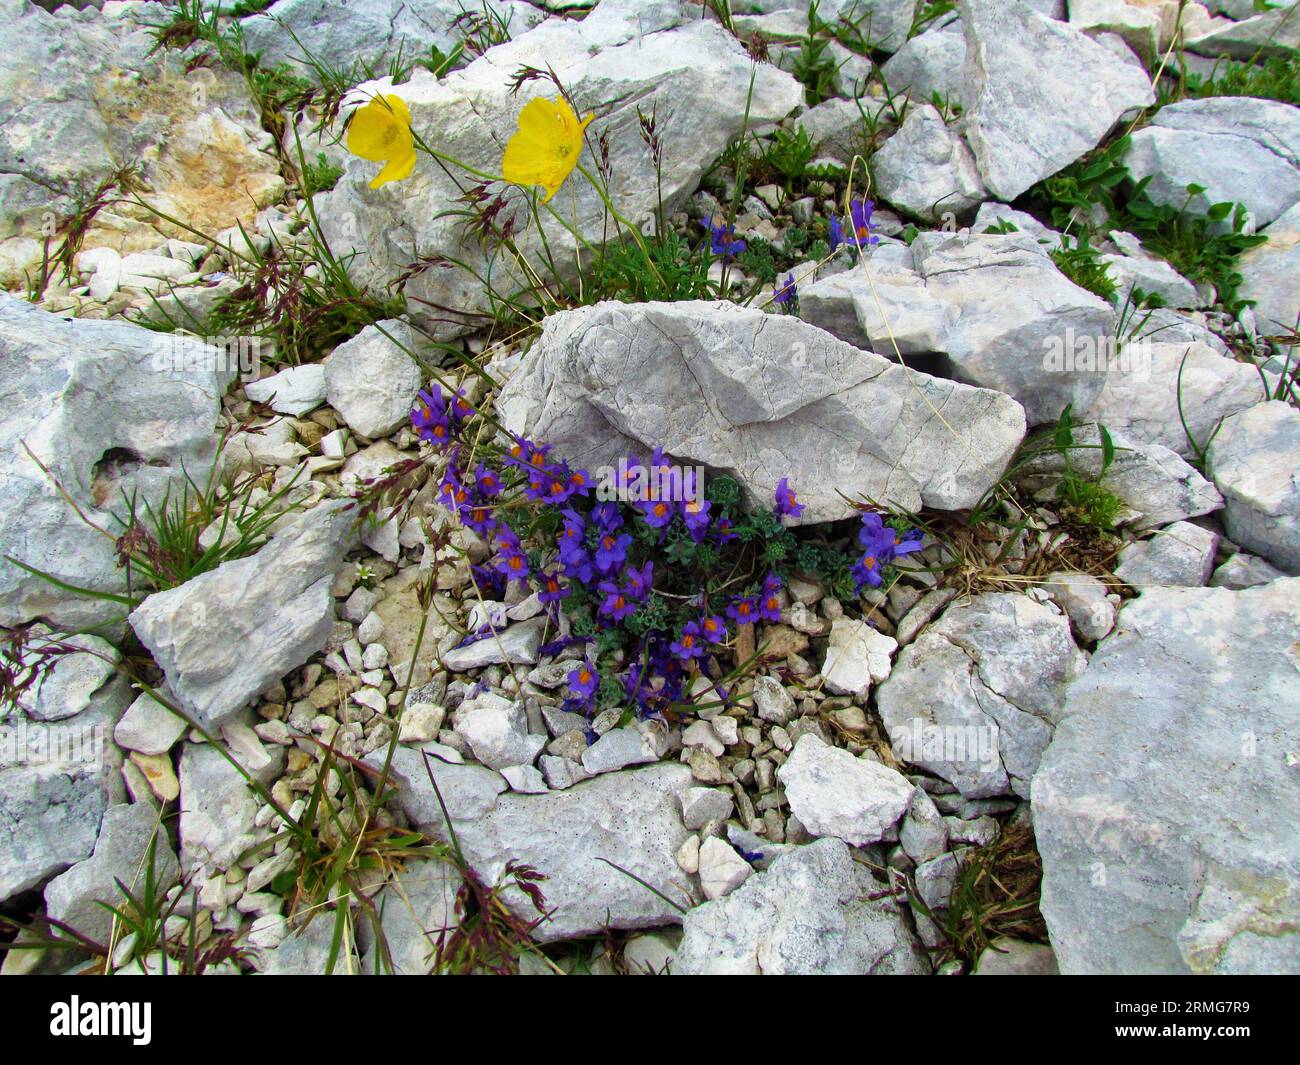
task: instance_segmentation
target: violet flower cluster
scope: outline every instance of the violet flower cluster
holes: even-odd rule
[[[461,392],[447,396],[435,386],[421,392],[410,419],[420,438],[446,453],[449,459],[437,487],[437,497],[494,550],[487,563],[472,567],[472,576],[482,595],[499,600],[513,582],[536,591],[539,601],[554,617],[561,608],[584,623],[552,648],[590,642],[607,651],[621,646],[624,656],[600,657],[610,677],[604,679],[591,649],[569,674],[566,709],[591,715],[606,698],[625,698],[641,717],[659,716],[687,699],[687,686],[701,674],[724,703],[730,700],[712,655],[730,639],[731,626],[780,621],[782,577],[773,570],[738,594],[712,593],[705,587],[680,589],[680,573],[673,574],[670,546],[715,551],[738,537],[728,513],[705,497],[692,469],[682,471],[680,498],[657,498],[632,486],[664,481],[656,475],[674,472],[660,448],[655,450],[647,465],[633,455],[618,468],[616,494],[623,503],[597,498],[591,473],[552,456],[551,446],[514,436],[498,460],[467,463],[460,429],[476,411]],[[920,548],[919,532],[901,536],[876,514],[866,514],[858,538],[864,552],[851,571],[857,588],[881,584],[880,569],[894,559]],[[801,517],[805,509],[784,477],[776,487],[772,512],[776,520]],[[677,576],[680,593],[667,597],[680,606],[670,610],[654,585],[657,576],[664,580]]]

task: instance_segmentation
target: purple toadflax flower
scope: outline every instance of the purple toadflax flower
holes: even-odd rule
[[[707,217],[702,220],[702,224],[710,233],[711,250],[714,255],[721,256],[725,262],[743,253],[746,249],[746,241],[735,236],[733,227],[725,223],[717,225],[713,224],[712,217]]]
[[[776,487],[774,512],[779,517],[800,517],[805,509],[805,505],[798,502],[795,491],[789,487],[787,478],[782,478]]]

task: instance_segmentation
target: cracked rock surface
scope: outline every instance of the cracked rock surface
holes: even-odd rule
[[[1032,812],[1044,868],[1043,905],[1062,973],[1235,973],[1300,971],[1300,848],[1291,825],[1300,786],[1289,756],[1296,721],[1300,579],[1289,578],[1239,592],[1220,588],[1151,588],[1122,609],[1114,634],[1102,641],[1083,676],[1067,693],[1063,719],[1033,781]]]
[[[946,509],[972,505],[999,477],[1024,432],[1021,408],[1003,395],[911,371],[853,347],[799,321],[725,303],[680,302],[630,305],[609,302],[552,316],[497,403],[507,430],[554,443],[557,454],[590,469],[660,446],[676,458],[736,476],[753,500],[770,500],[780,479],[793,467],[804,471],[799,496],[807,506],[803,522],[833,520],[853,513],[843,497],[863,495],[907,509],[928,505]]]

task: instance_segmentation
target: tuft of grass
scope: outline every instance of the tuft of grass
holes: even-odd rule
[[[915,7],[912,25],[908,34],[909,39],[918,35],[923,32],[936,20],[956,10],[957,6],[955,0],[924,0]]]
[[[229,561],[255,553],[268,539],[277,520],[298,507],[287,498],[295,486],[293,480],[270,495],[263,490],[262,477],[248,474],[226,484],[220,476],[221,456],[229,437],[222,440],[205,480],[201,485],[185,470],[179,494],[169,488],[157,508],[140,499],[136,493],[124,497],[125,510],[112,512],[113,519],[123,531],[114,540],[119,565],[126,573],[129,598],[134,599],[155,591],[174,588]],[[205,548],[200,541],[202,533],[212,525],[215,529],[215,540]]]
[[[1060,246],[1049,254],[1063,274],[1077,285],[1109,302],[1113,301],[1117,291],[1115,283],[1109,275],[1107,265],[1101,261],[1098,252],[1092,246],[1086,233],[1073,238],[1064,235]]]
[[[1186,95],[1193,98],[1203,98],[1215,96],[1247,96],[1300,105],[1300,60],[1295,55],[1271,57],[1258,64],[1222,61],[1222,66],[1217,66],[1209,77],[1188,73],[1186,80]]]
[[[946,914],[941,922],[946,941],[946,955],[958,958],[971,965],[993,940],[1001,936],[1038,943],[1048,943],[1046,925],[1039,910],[1041,891],[1042,867],[1031,827],[1009,824],[994,843],[968,854],[954,884]]]
[[[78,195],[73,212],[60,228],[60,241],[52,247],[51,237],[45,240],[41,267],[37,276],[28,280],[27,288],[28,300],[37,302],[58,274],[66,282],[71,280],[76,257],[95,218],[100,212],[133,195],[141,189],[140,171],[135,165],[125,165],[101,180],[93,190],[83,191]]]
[[[1084,478],[1074,471],[1067,471],[1062,477],[1057,489],[1057,498],[1070,513],[1084,523],[1103,531],[1111,530],[1124,506],[1123,502],[1111,492],[1099,484]]]
[[[1067,403],[1053,431],[1052,444],[1065,460],[1065,470],[1057,489],[1057,498],[1070,510],[1070,515],[1083,524],[1104,532],[1112,531],[1116,520],[1124,506],[1123,501],[1099,483],[1114,460],[1115,448],[1110,434],[1104,425],[1098,424],[1102,462],[1100,471],[1095,481],[1084,477],[1073,466],[1069,453],[1077,447],[1073,434],[1074,422],[1071,405]]]

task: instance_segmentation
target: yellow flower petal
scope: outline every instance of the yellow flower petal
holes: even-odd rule
[[[551,199],[576,166],[583,146],[583,132],[595,115],[590,115],[581,122],[563,97],[552,100],[541,98],[531,100],[519,114],[519,129],[507,144],[502,163],[503,177],[509,182],[522,185],[541,185],[546,189],[545,203]]]
[[[410,127],[410,115],[408,107],[399,96],[389,95],[382,98],[373,98],[354,113],[348,127],[347,148],[353,154],[370,161],[387,161],[387,165],[370,185],[376,187],[390,180],[398,180],[409,175],[414,167],[414,139]]]
[[[563,116],[556,102],[543,98],[537,98],[530,101],[522,110],[518,118],[519,134],[544,145],[563,133]]]
[[[407,128],[409,130],[411,122],[411,117],[409,109],[403,98],[393,94],[388,94],[383,99],[391,110]]]
[[[369,188],[376,189],[389,182],[405,179],[413,172],[417,161],[417,155],[413,149],[406,155],[391,159],[369,184]]]

